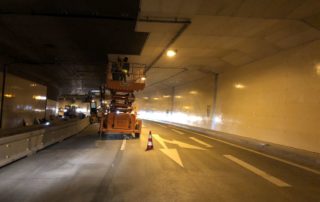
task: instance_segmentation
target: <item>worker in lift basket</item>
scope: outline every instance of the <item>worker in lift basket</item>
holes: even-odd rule
[[[124,75],[124,81],[126,81],[126,76],[129,76],[129,72],[130,64],[128,63],[128,59],[126,56],[123,60],[122,67],[122,71]]]

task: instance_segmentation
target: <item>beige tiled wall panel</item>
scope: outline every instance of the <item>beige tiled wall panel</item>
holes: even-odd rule
[[[218,88],[217,111],[217,115],[221,115],[222,119],[222,123],[217,123],[213,128],[225,132],[262,140],[316,152],[320,152],[320,63],[320,41],[316,41],[308,45],[283,52],[268,58],[221,74],[219,78]]]
[[[3,107],[2,128],[8,128],[23,127],[22,121],[25,120],[27,124],[32,125],[35,118],[39,119],[45,117],[45,112],[47,88],[44,86],[22,78],[15,76],[11,74],[6,74],[5,94]],[[43,100],[35,99],[36,96],[41,96]]]

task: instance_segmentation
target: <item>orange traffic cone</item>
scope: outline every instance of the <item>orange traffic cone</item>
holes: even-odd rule
[[[152,135],[151,131],[149,131],[149,135],[148,140],[146,151],[152,150],[153,148],[153,144]]]

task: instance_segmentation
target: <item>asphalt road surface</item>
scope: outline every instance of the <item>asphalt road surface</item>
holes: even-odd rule
[[[314,172],[286,162],[280,161],[207,136],[171,126],[145,121],[142,135],[140,139],[133,139],[129,136],[111,135],[100,138],[97,133],[98,125],[92,125],[79,134],[60,143],[47,148],[33,155],[6,166],[0,169],[0,202],[6,202],[39,201],[43,202],[52,201],[62,202],[67,201],[79,202],[84,201],[213,201],[221,202],[226,201],[264,202],[297,201],[320,202],[320,173]],[[150,129],[153,135],[154,150],[145,151]]]

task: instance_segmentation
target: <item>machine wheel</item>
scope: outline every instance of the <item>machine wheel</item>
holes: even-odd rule
[[[140,138],[140,133],[135,133],[135,138],[138,139]]]

